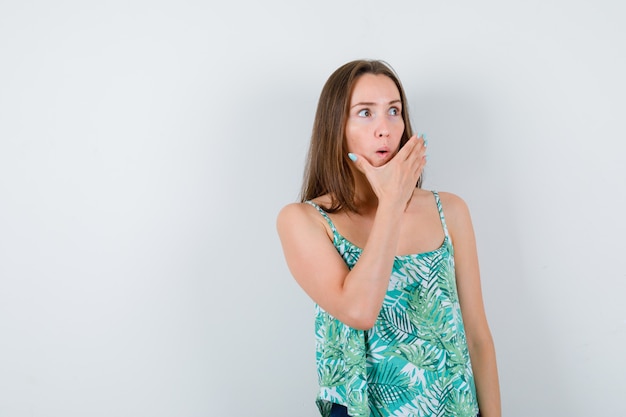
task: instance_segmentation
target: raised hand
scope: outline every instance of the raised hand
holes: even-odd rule
[[[393,204],[399,204],[404,208],[409,201],[412,195],[418,180],[426,163],[426,157],[425,155],[426,147],[424,138],[414,135],[407,142],[390,161],[383,165],[378,167],[372,166],[365,158],[360,155],[351,154],[357,169],[364,174],[377,197],[380,203]]]

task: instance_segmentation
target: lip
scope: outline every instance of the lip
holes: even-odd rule
[[[378,149],[377,149],[375,153],[380,157],[385,157],[390,154],[390,149],[387,147],[382,147]]]

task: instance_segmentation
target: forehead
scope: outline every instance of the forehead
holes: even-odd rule
[[[386,75],[366,73],[358,78],[355,82],[351,96],[351,103],[368,102],[388,102],[396,100],[400,100],[400,93],[394,81]]]

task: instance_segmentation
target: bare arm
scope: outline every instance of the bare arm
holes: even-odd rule
[[[402,216],[425,162],[423,141],[412,138],[389,163],[382,167],[373,168],[361,157],[356,162],[358,169],[365,174],[378,198],[378,204],[372,228],[360,257],[353,269],[349,270],[329,239],[321,216],[307,204],[291,204],[282,209],[277,220],[277,227],[288,266],[295,279],[310,297],[326,311],[347,325],[357,329],[368,329],[372,327],[379,313],[387,288],[398,244]]]
[[[293,204],[284,208],[279,215],[277,225],[287,263],[292,274],[298,283],[313,300],[334,317],[356,329],[368,329],[373,326],[383,301],[392,267],[399,234],[399,221],[401,213],[397,208],[379,208],[368,240],[359,259],[354,268],[350,271],[328,237],[320,216],[314,208],[303,204]]]
[[[440,193],[455,253],[455,263],[457,287],[466,332],[466,336],[474,374],[480,410],[482,417],[501,417],[500,393],[495,351],[494,345],[485,313],[482,295],[478,259],[474,232],[468,207],[462,199],[452,194],[446,193]]]

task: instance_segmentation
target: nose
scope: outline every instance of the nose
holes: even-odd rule
[[[381,138],[383,138],[389,136],[389,130],[386,125],[381,125],[383,126],[379,126],[377,130],[376,128],[376,137]]]
[[[389,136],[389,128],[386,122],[387,121],[382,120],[378,125],[375,132],[375,136],[379,138],[385,137]]]

